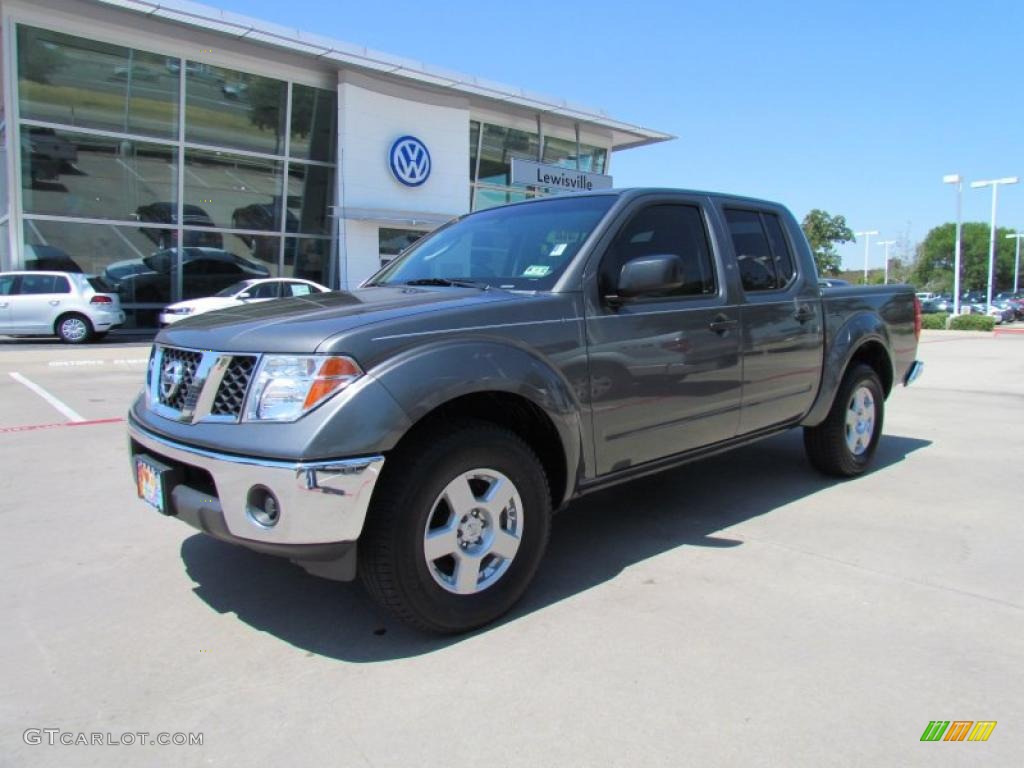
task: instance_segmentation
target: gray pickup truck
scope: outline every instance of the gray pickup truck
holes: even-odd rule
[[[552,512],[583,494],[802,426],[809,461],[821,471],[845,478],[867,469],[881,437],[885,400],[896,383],[909,384],[918,374],[919,303],[909,285],[821,289],[805,237],[788,209],[773,203],[729,195],[658,189],[634,189],[536,200],[465,215],[426,237],[355,290],[243,306],[189,318],[161,332],[154,345],[145,387],[129,413],[130,448],[138,493],[155,507],[218,539],[291,559],[315,575],[347,581],[359,575],[375,598],[398,617],[426,630],[458,633],[484,624],[507,612],[531,582],[547,545]]]

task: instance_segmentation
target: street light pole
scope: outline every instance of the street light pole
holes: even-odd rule
[[[889,246],[897,242],[895,240],[878,241],[876,245],[884,247],[884,256],[885,260],[884,275],[884,283],[888,285],[889,273]]]
[[[868,278],[869,245],[870,240],[870,236],[879,234],[879,232],[875,230],[870,231],[854,232],[855,236],[865,236],[865,242],[864,279],[864,284],[867,284]]]
[[[1020,263],[1021,239],[1024,238],[1024,233],[1018,233],[1016,234],[1008,234],[1005,236],[1009,239],[1016,239],[1016,249],[1014,275],[1014,292],[1015,294],[1019,292],[1019,271]]]
[[[955,242],[954,269],[954,285],[953,289],[954,299],[953,316],[960,315],[960,298],[961,292],[960,287],[961,265],[962,221],[962,177],[958,174],[951,174],[943,177],[943,182],[949,184],[955,184],[957,192],[957,212]]]
[[[971,188],[980,188],[988,186],[992,186],[992,202],[990,235],[987,295],[986,309],[990,312],[992,300],[995,260],[996,224],[998,193],[998,186],[1015,184],[1019,181],[1018,177],[1004,177],[999,179],[977,181],[970,184]]]

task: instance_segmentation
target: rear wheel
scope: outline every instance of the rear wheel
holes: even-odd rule
[[[870,464],[881,436],[884,416],[884,394],[878,374],[870,366],[859,364],[847,371],[828,416],[819,426],[804,428],[805,449],[811,463],[821,472],[832,476],[850,477],[862,474]]]
[[[373,598],[399,618],[422,629],[442,633],[464,632],[492,621],[511,609],[532,580],[547,544],[551,513],[547,478],[534,452],[513,432],[485,422],[466,421],[455,427],[423,434],[390,455],[359,544],[360,575]]]
[[[56,332],[61,341],[71,344],[80,344],[89,341],[93,336],[94,332],[93,327],[89,319],[83,315],[77,314],[67,314],[60,317],[55,325]]]

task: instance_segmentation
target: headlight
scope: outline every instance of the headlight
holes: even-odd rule
[[[245,421],[294,421],[364,375],[357,363],[350,358],[341,356],[291,356],[269,355],[264,357],[255,374],[246,405]]]

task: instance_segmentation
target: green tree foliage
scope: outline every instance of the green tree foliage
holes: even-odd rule
[[[853,233],[846,223],[845,217],[840,215],[832,216],[822,209],[813,209],[804,218],[801,226],[811,247],[819,274],[835,276],[839,274],[841,267],[841,260],[835,245],[855,240]]]
[[[951,292],[953,287],[953,271],[955,236],[955,223],[947,223],[932,229],[918,246],[917,257],[912,276],[914,284],[923,290]],[[982,222],[969,222],[962,225],[962,263],[961,282],[962,290],[983,290],[987,287],[990,225]],[[1011,289],[1012,285],[1015,255],[1015,241],[1005,238],[1015,230],[997,227],[996,253],[995,291]]]

